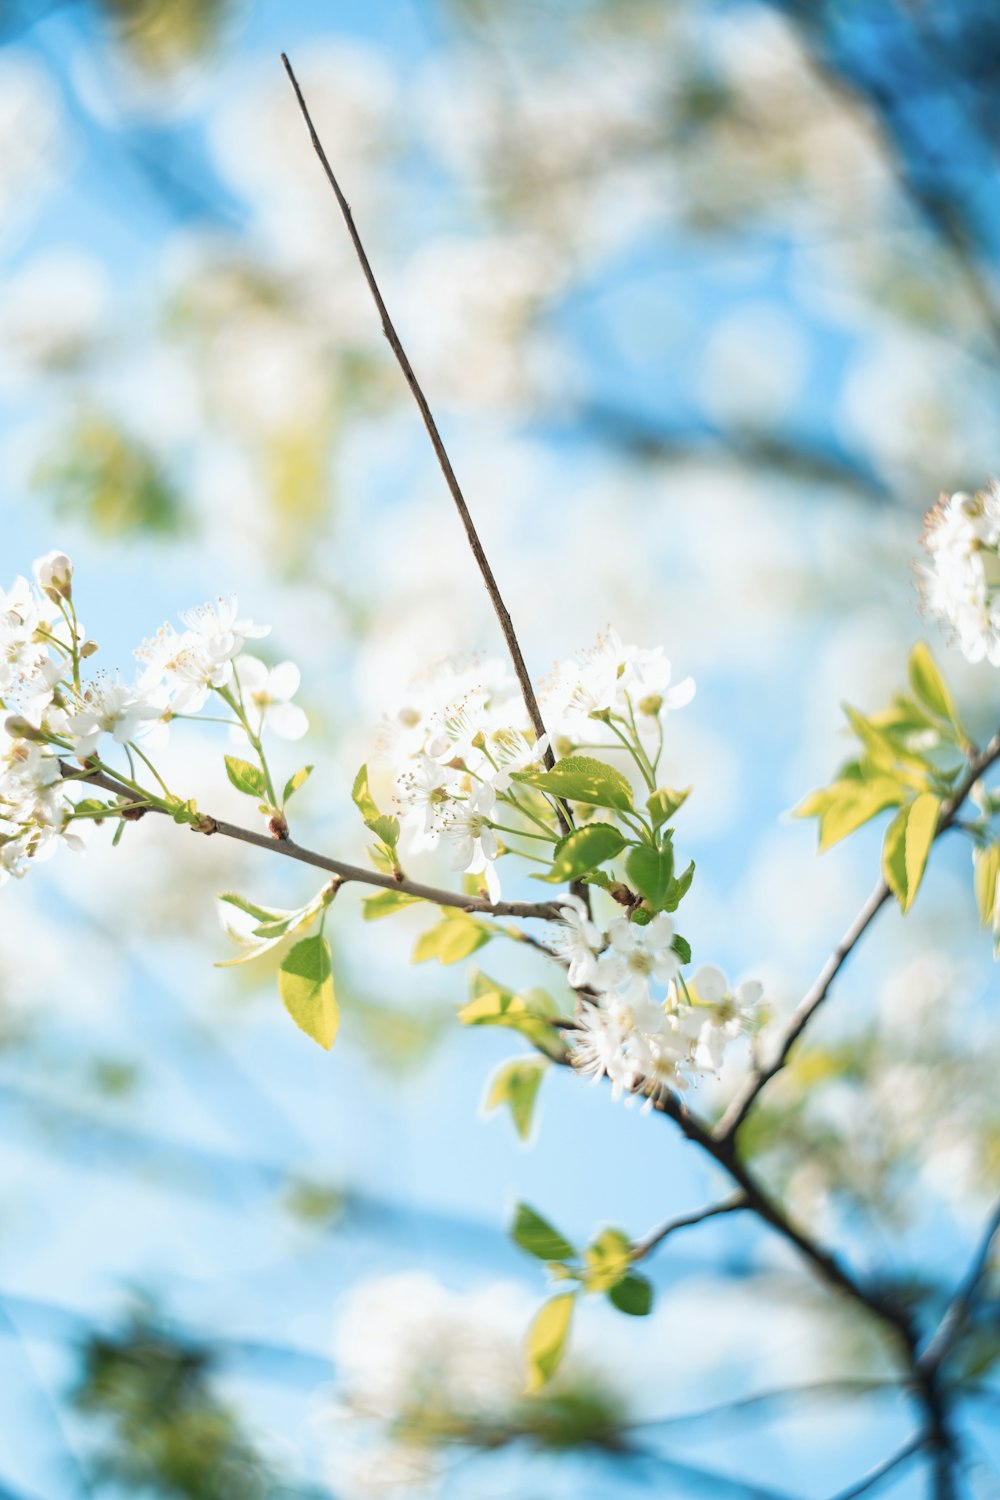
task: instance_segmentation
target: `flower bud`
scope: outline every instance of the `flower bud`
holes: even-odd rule
[[[81,659],[86,659],[97,653],[99,646],[97,642],[87,639],[80,648],[80,655]]]
[[[22,739],[32,741],[41,742],[45,741],[45,735],[27,719],[20,715],[11,715],[4,721],[4,728],[7,734],[13,739]]]
[[[52,551],[34,562],[34,574],[39,587],[53,602],[58,603],[61,599],[69,600],[71,596],[72,562],[67,555],[59,551]]]

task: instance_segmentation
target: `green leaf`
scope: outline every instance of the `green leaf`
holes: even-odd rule
[[[553,1377],[562,1361],[571,1324],[575,1298],[575,1293],[562,1293],[544,1304],[530,1325],[526,1338],[527,1376],[527,1389],[529,1393],[541,1390]]]
[[[238,791],[258,799],[267,798],[266,782],[262,770],[248,762],[232,756],[225,756],[225,764],[229,780]]]
[[[563,1261],[573,1258],[576,1253],[574,1246],[569,1242],[549,1223],[526,1204],[520,1202],[516,1208],[514,1221],[510,1230],[510,1234],[515,1243],[529,1254],[542,1261]]]
[[[632,1245],[628,1236],[618,1229],[608,1228],[600,1233],[584,1252],[586,1268],[582,1279],[587,1290],[593,1292],[606,1292],[628,1274],[631,1264]]]
[[[618,1310],[631,1316],[647,1316],[652,1310],[654,1294],[651,1282],[644,1276],[636,1274],[629,1274],[608,1290],[608,1298]]]
[[[351,798],[360,811],[362,818],[366,821],[379,815],[379,809],[369,790],[367,766],[365,763],[358,771],[352,789]]]
[[[675,934],[671,942],[671,949],[677,954],[680,959],[682,964],[690,964],[691,960],[691,948],[689,942],[679,934]]]
[[[918,891],[937,828],[942,800],[931,793],[923,793],[899,811],[887,830],[883,846],[882,863],[883,874],[904,913],[911,907]]]
[[[634,846],[630,851],[625,864],[626,874],[631,884],[643,895],[654,912],[664,910],[672,891],[674,860],[672,842],[667,838],[662,849],[655,849],[647,845]]]
[[[413,904],[419,904],[419,898],[401,891],[385,890],[364,899],[362,906],[362,912],[364,921],[372,921],[395,913]]]
[[[491,1112],[503,1104],[508,1106],[519,1137],[524,1140],[530,1135],[534,1109],[540,1084],[549,1064],[547,1059],[540,1057],[523,1057],[503,1065],[493,1077],[486,1097],[485,1108]]]
[[[443,965],[454,964],[469,956],[490,941],[495,935],[494,929],[458,909],[439,908],[442,912],[442,920],[420,936],[415,946],[412,961],[418,963],[436,959]]]
[[[535,1045],[549,1053],[560,1054],[564,1051],[561,1037],[551,1021],[559,1014],[554,1001],[544,991],[532,989],[518,996],[479,972],[472,974],[472,999],[458,1011],[458,1020],[465,1025],[494,1025],[514,1029]]]
[[[824,852],[890,806],[897,806],[904,801],[905,791],[897,780],[882,775],[870,781],[842,778],[823,791],[815,793],[796,809],[796,816],[819,815],[819,850]],[[809,805],[815,808],[815,812],[807,811]]]
[[[952,724],[964,740],[965,738],[951,694],[929,649],[924,642],[918,642],[911,651],[908,664],[910,685],[917,699],[934,714]]]
[[[670,893],[666,903],[666,911],[671,912],[676,910],[683,898],[687,893],[692,883],[695,871],[695,862],[691,861],[681,876],[672,881]]]
[[[604,823],[594,823],[578,829],[562,840],[556,848],[551,871],[534,877],[551,883],[564,883],[577,879],[618,854],[625,845],[625,838],[614,826]]]
[[[394,855],[400,832],[400,826],[397,818],[390,815],[381,814],[366,820],[366,826],[386,847],[390,855]]]
[[[932,768],[932,763],[923,755],[908,748],[902,741],[902,737],[878,726],[872,719],[863,715],[849,705],[844,705],[844,711],[855,733],[864,746],[873,764],[878,770],[898,777],[900,764],[920,774],[921,787],[925,782],[927,774]]]
[[[283,959],[278,976],[279,993],[286,1008],[297,1025],[324,1049],[329,1050],[332,1046],[337,1032],[339,1017],[332,977],[330,946],[323,936],[315,935],[298,942]]]
[[[550,771],[519,773],[515,779],[569,801],[621,811],[630,811],[634,805],[631,786],[621,772],[592,757],[572,755],[560,760]]]
[[[292,775],[285,784],[282,796],[282,805],[286,804],[291,797],[306,781],[314,769],[312,765],[308,765],[301,768]]]
[[[666,788],[657,789],[646,801],[652,820],[654,829],[657,830],[674,816],[690,795],[692,788],[689,787],[681,790]]]
[[[1000,842],[995,842],[984,848],[974,850],[973,854],[975,891],[980,918],[983,926],[1000,927]]]

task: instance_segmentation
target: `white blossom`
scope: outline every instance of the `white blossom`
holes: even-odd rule
[[[478,873],[487,869],[498,853],[498,843],[490,822],[489,815],[493,808],[495,797],[491,787],[482,786],[463,801],[453,801],[447,805],[441,829],[442,836],[451,849],[453,869],[470,873]]]
[[[84,689],[77,703],[68,713],[67,732],[77,756],[83,759],[95,754],[103,734],[109,734],[118,744],[126,744],[142,736],[147,730],[149,721],[160,717],[162,709],[144,695],[118,678],[93,681]]]
[[[289,740],[299,740],[308,730],[308,719],[303,710],[290,701],[297,691],[300,683],[300,669],[288,660],[271,669],[257,658],[244,653],[235,660],[235,671],[243,699],[244,708],[255,733],[259,736],[265,725],[280,737]]]
[[[965,657],[973,663],[986,659],[993,665],[1000,666],[1000,485],[993,479],[987,489],[971,495],[960,492],[945,497],[927,514],[922,542],[931,562],[920,569],[921,590],[926,609],[941,619],[950,629]]]
[[[597,980],[597,956],[603,946],[602,935],[587,914],[586,906],[579,896],[569,895],[562,899],[558,908],[560,919],[550,930],[548,947],[567,967],[568,982],[573,988],[593,986]]]
[[[644,927],[623,918],[613,919],[608,930],[610,949],[599,962],[596,980],[597,987],[635,1001],[648,998],[651,980],[668,983],[679,973],[680,960],[672,945],[675,930],[673,920],[667,913],[660,912]]]
[[[41,591],[54,602],[64,599],[69,599],[71,595],[72,563],[68,556],[60,551],[51,551],[43,557],[36,560],[33,565],[34,576]]]

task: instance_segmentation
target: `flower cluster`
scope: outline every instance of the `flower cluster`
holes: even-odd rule
[[[1000,484],[992,479],[987,488],[972,495],[960,492],[945,497],[928,513],[922,541],[931,561],[920,569],[922,594],[928,610],[942,619],[950,628],[966,658],[974,663],[986,659],[993,665],[1000,666]]]
[[[690,676],[672,685],[672,667],[662,648],[646,649],[623,644],[616,631],[609,628],[582,658],[574,657],[557,664],[543,688],[542,705],[544,718],[554,738],[570,746],[599,737],[608,744],[614,744],[614,734],[607,732],[615,722],[626,724],[645,738],[661,735],[665,714],[692,701],[696,683]]]
[[[307,727],[303,712],[288,701],[298,685],[298,671],[288,662],[272,670],[242,651],[247,641],[265,636],[270,629],[239,618],[235,597],[221,598],[181,614],[182,632],[167,624],[135,651],[139,670],[130,681],[118,672],[85,677],[86,665],[100,648],[87,636],[77,616],[73,596],[73,567],[67,555],[54,551],[34,564],[34,583],[18,576],[8,591],[0,590],[0,706],[6,713],[0,745],[0,884],[53,854],[60,841],[80,849],[83,842],[70,826],[86,819],[136,813],[154,805],[173,812],[177,804],[147,754],[165,741],[171,719],[197,712],[213,692],[222,698],[238,732],[246,734],[260,754],[260,735],[266,723],[278,733],[296,739]],[[127,796],[110,803],[77,799],[82,780],[94,772],[110,772]],[[152,792],[137,781],[137,760],[152,772],[156,785]]]
[[[538,812],[527,789],[514,783],[518,773],[542,770],[552,737],[562,753],[597,736],[611,748],[627,748],[651,770],[657,759],[642,750],[640,736],[657,735],[661,744],[665,713],[690,701],[695,689],[691,678],[671,686],[671,665],[661,651],[623,645],[615,631],[608,631],[582,660],[571,659],[557,666],[542,692],[541,707],[552,734],[537,740],[529,726],[518,685],[504,662],[492,659],[464,664],[443,663],[413,685],[404,700],[383,718],[377,748],[379,759],[389,767],[393,781],[394,803],[410,850],[427,850],[443,842],[450,850],[454,869],[472,874],[483,873],[494,900],[500,893],[493,864],[505,846],[496,836],[497,827],[529,839],[538,838]]]
[[[561,915],[551,947],[568,967],[569,983],[590,993],[571,1035],[573,1065],[596,1080],[608,1076],[614,1097],[644,1093],[651,1104],[661,1086],[684,1090],[692,1077],[718,1073],[728,1041],[751,1030],[763,989],[755,980],[732,988],[716,966],[703,965],[689,982],[681,977],[673,919],[663,911],[642,927],[620,917],[611,921],[605,940],[579,899],[570,896],[560,908]]]

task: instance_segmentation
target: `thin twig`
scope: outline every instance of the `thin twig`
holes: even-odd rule
[[[277,839],[205,814],[202,832],[209,835],[217,834],[297,861],[340,877],[341,881],[369,885],[416,897],[436,904],[486,916],[547,920],[558,919],[558,908],[554,903],[493,902],[411,880],[404,876],[399,878],[372,869],[343,862],[303,847],[290,838]],[[61,769],[65,777],[92,784],[116,795],[134,797],[134,792],[104,773],[96,770],[83,773],[76,767],[60,761]],[[151,804],[146,811],[170,816],[166,809]]]
[[[383,332],[398,363],[419,410],[440,468],[461,520],[466,536],[500,625],[531,724],[539,740],[547,733],[517,636],[430,407],[390,317],[347,202],[318,135],[297,79],[287,56],[282,52],[281,57],[314,149],[337,201],[365,278],[381,319]],[[550,745],[545,752],[545,763],[551,769],[555,762]],[[570,830],[560,810],[560,822],[566,833]]]
[[[937,1329],[921,1353],[919,1364],[927,1372],[937,1371],[947,1358],[959,1339],[973,1310],[981,1284],[989,1268],[993,1244],[1000,1230],[1000,1201],[998,1201],[986,1224],[969,1269],[948,1307]]]
[[[918,1434],[910,1440],[896,1453],[874,1467],[856,1483],[846,1489],[837,1492],[831,1500],[851,1500],[871,1489],[885,1477],[906,1461],[927,1444],[926,1435]]]
[[[695,1213],[668,1221],[644,1237],[634,1245],[631,1256],[632,1261],[637,1261],[647,1256],[665,1240],[678,1230],[700,1224],[711,1218],[743,1210],[749,1207],[746,1196],[741,1192],[723,1202],[707,1207]]]
[[[763,1390],[717,1404],[628,1424],[627,1431],[647,1429],[655,1430],[677,1426],[685,1429],[723,1417],[730,1418],[752,1413],[760,1407],[826,1398],[871,1396],[891,1393],[898,1394],[902,1387],[902,1381],[842,1378]]]
[[[717,1140],[732,1141],[764,1088],[785,1066],[792,1049],[815,1013],[824,1002],[836,977],[862,936],[892,894],[885,880],[880,880],[787,1023],[773,1061],[765,1067],[758,1067],[750,1074],[718,1122],[714,1132]],[[973,785],[1000,757],[1000,732],[982,750],[970,759],[969,768],[952,795],[943,805],[935,837],[939,837],[952,826]]]

